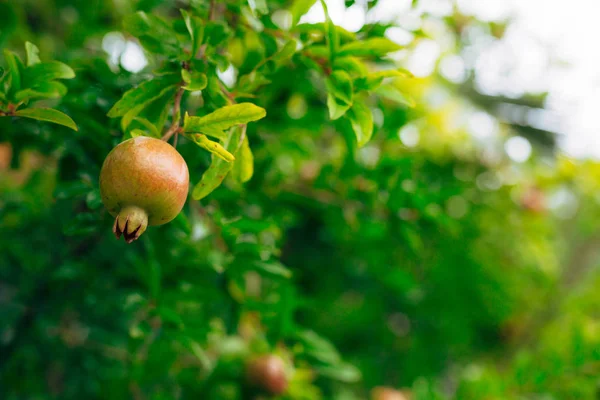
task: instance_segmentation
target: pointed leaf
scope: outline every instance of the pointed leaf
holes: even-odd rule
[[[124,25],[127,31],[138,38],[142,44],[144,48],[153,53],[164,55],[179,56],[181,53],[181,47],[175,31],[169,24],[157,16],[147,14],[139,10],[138,12],[125,18]]]
[[[19,57],[14,53],[10,51],[5,49],[4,54],[8,69],[8,76],[10,79],[9,84],[10,86],[7,94],[9,98],[21,89],[21,83],[22,79],[21,74],[23,67],[22,63]]]
[[[38,63],[25,68],[23,76],[23,87],[32,87],[40,83],[50,81],[48,80],[63,79],[71,79],[75,77],[74,71],[66,64],[56,61]]]
[[[320,0],[325,13],[326,19],[327,42],[330,52],[329,56],[331,61],[333,61],[337,55],[339,44],[339,38],[338,33],[336,27],[331,18],[328,12],[328,9],[325,0]]]
[[[357,92],[364,91],[371,91],[377,89],[383,82],[384,78],[377,76],[369,75],[369,76],[357,78],[354,82],[354,87]]]
[[[351,42],[341,47],[339,51],[339,56],[372,56],[381,57],[391,52],[400,50],[403,47],[386,38],[372,38],[365,40]]]
[[[329,93],[339,99],[342,103],[347,104],[351,104],[353,95],[353,84],[351,79],[347,73],[343,71],[334,71],[327,79],[326,83],[327,87]]]
[[[404,77],[411,78],[415,76],[409,70],[402,68],[398,68],[396,69],[384,70],[376,72],[372,74],[374,76],[386,78],[395,77]]]
[[[371,138],[373,131],[373,118],[372,113],[368,106],[362,101],[355,101],[348,113],[347,116],[351,123],[356,136],[357,137],[358,147],[364,146]]]
[[[27,66],[31,66],[40,63],[39,53],[39,49],[33,44],[32,43],[27,41],[25,44],[27,59]]]
[[[282,264],[276,261],[270,261],[266,262],[258,261],[253,264],[256,268],[258,270],[262,273],[266,273],[267,275],[271,275],[277,277],[282,277],[288,279],[292,277],[292,272],[286,267]]]
[[[354,366],[350,364],[344,363],[340,363],[333,366],[319,366],[314,369],[320,375],[335,380],[342,382],[348,383],[352,383],[360,381],[362,377],[360,370]],[[399,396],[402,398],[403,396]]]
[[[199,200],[205,197],[220,185],[233,166],[233,163],[229,163],[218,157],[214,156],[213,157],[211,164],[207,170],[204,173],[199,183],[194,188],[192,196],[195,200]],[[234,155],[236,154],[245,136],[245,126],[237,126],[232,129],[231,134],[227,140],[224,147],[227,151]]]
[[[191,39],[192,43],[191,53],[189,59],[194,59],[202,43],[204,31],[202,21],[195,17],[190,16],[186,10],[181,9],[180,11],[182,15]]]
[[[123,96],[109,111],[107,115],[112,118],[125,115],[130,109],[147,104],[158,98],[167,91],[172,90],[179,80],[179,76],[172,74],[170,74],[148,81],[142,83],[138,86],[127,91]]]
[[[227,162],[231,162],[235,160],[235,157],[223,147],[220,143],[209,140],[205,135],[201,134],[195,134],[191,136],[192,140],[201,147],[219,157]]]
[[[250,74],[244,75],[239,79],[238,88],[239,92],[252,92],[256,91],[259,87],[270,84],[272,82],[262,74],[256,71],[252,71]]]
[[[130,134],[132,138],[133,138],[141,136],[149,136],[146,132],[140,129],[134,129],[130,131]]]
[[[212,47],[216,47],[220,45],[224,42],[231,36],[232,32],[228,25],[223,22],[219,21],[211,21],[206,24],[204,30],[204,36],[203,41]]]
[[[57,110],[48,108],[29,108],[16,111],[15,115],[17,116],[50,122],[68,127],[76,131],[79,130],[78,129],[74,121],[67,115]]]
[[[267,5],[266,0],[248,0],[248,3],[250,7],[254,13],[262,14],[264,15],[269,13],[269,10]]]
[[[371,91],[377,89],[383,82],[385,78],[406,77],[412,77],[412,75],[409,71],[402,69],[394,69],[392,70],[386,70],[373,73],[366,75],[368,76],[361,77],[355,80],[355,89],[358,91],[364,90]]]
[[[271,60],[275,62],[277,66],[281,66],[281,65],[286,63],[295,53],[297,49],[297,42],[292,39],[285,44],[278,52],[271,57]]]
[[[249,143],[247,136],[246,136],[243,141],[241,146],[236,155],[236,159],[233,166],[232,175],[238,182],[243,183],[247,182],[252,178],[254,170],[254,160],[252,152],[250,148]]]
[[[241,103],[236,105],[226,106],[221,108],[210,114],[200,117],[192,117],[186,116],[184,123],[184,130],[187,132],[200,132],[217,137],[221,136],[223,131],[234,126],[256,121],[266,116],[266,110],[251,103]]]
[[[292,26],[295,26],[303,15],[307,13],[310,9],[318,0],[295,0],[290,9],[292,16]]]
[[[396,102],[407,106],[412,109],[416,104],[414,100],[400,91],[399,89],[392,85],[385,85],[380,87],[376,91],[376,93],[383,97]]]
[[[350,108],[350,104],[343,103],[334,96],[332,94],[328,94],[327,100],[327,104],[329,112],[330,118],[332,120],[336,120],[343,116]]]
[[[183,88],[189,91],[197,91],[202,90],[206,88],[208,82],[206,74],[198,72],[191,72],[182,68],[181,72],[182,78],[186,84]]]
[[[248,25],[250,27],[257,32],[262,32],[264,29],[264,25],[260,19],[260,14],[258,14],[253,10],[248,7],[242,6],[240,12],[241,10],[241,15]]]
[[[177,90],[177,86],[169,86],[163,90],[159,96],[155,99],[144,103],[129,110],[121,119],[121,126],[123,131],[135,128],[139,128],[148,129],[135,119],[139,117],[147,120],[156,127],[154,129],[160,132],[164,127],[173,103],[173,98]],[[162,135],[158,134],[158,138]]]
[[[368,74],[368,70],[364,62],[357,58],[353,57],[337,57],[333,65],[333,70],[342,70],[347,72],[348,74],[356,76],[364,76]]]
[[[148,130],[149,134],[148,136],[150,136],[156,138],[161,138],[161,135],[156,126],[153,124],[148,120],[144,118],[139,117],[135,117],[132,122],[136,122],[143,126]]]
[[[15,98],[16,101],[26,101],[31,99],[52,98],[56,98],[64,96],[67,92],[66,86],[61,83],[57,81],[48,81],[46,82],[42,82],[35,86],[35,87],[22,90],[16,93]]]

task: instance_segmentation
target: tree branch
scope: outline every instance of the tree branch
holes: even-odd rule
[[[180,122],[181,102],[184,90],[182,87],[179,87],[177,92],[176,92],[174,101],[173,118],[172,125],[163,136],[162,139],[163,141],[167,141],[176,133],[180,132]]]
[[[211,0],[210,2],[209,11],[209,20],[211,20],[211,21],[215,19],[215,0]]]

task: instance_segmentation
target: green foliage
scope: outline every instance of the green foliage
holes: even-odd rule
[[[202,117],[190,117],[186,115],[184,126],[184,132],[202,132],[208,135],[221,139],[228,137],[224,131],[236,125],[244,125],[250,122],[256,121],[266,116],[266,110],[251,103],[242,103],[234,105],[222,107],[211,113]]]
[[[325,1],[302,0],[155,1],[97,1],[91,4],[59,0],[27,0],[0,3],[0,41],[5,59],[0,70],[0,399],[209,399],[230,400],[266,398],[244,378],[246,362],[258,354],[275,353],[285,361],[290,385],[282,400],[366,400],[372,387],[384,385],[408,389],[414,399],[474,399],[594,398],[597,394],[599,323],[595,315],[598,235],[598,165],[545,156],[536,148],[530,161],[518,164],[503,156],[493,160],[467,133],[463,121],[478,103],[437,76],[416,79],[388,55],[401,49],[410,53],[423,35],[415,30],[413,42],[402,47],[385,37],[391,25],[375,21],[352,33],[334,24]],[[111,236],[112,219],[101,204],[98,177],[104,158],[121,140],[144,135],[170,141],[187,161],[193,188],[183,211],[171,223],[151,229],[130,246]],[[298,23],[314,5],[325,8],[324,23]],[[147,67],[132,73],[130,49],[142,49]],[[573,200],[555,209],[541,205],[545,198]],[[461,16],[435,22],[451,27]],[[514,132],[502,125],[502,139]],[[452,38],[460,48],[462,34]]]
[[[0,77],[0,116],[17,116],[55,123],[77,130],[75,122],[67,115],[58,110],[49,108],[24,108],[35,102],[43,99],[60,98],[66,95],[67,91],[66,86],[56,80],[61,79],[71,79],[75,77],[74,71],[67,65],[57,61],[41,62],[38,47],[27,41],[25,45],[27,60],[26,66],[17,54],[5,49],[4,55],[8,70]]]
[[[22,117],[34,119],[42,121],[46,121],[66,126],[74,130],[77,130],[75,123],[69,116],[59,111],[54,109],[44,108],[32,108],[26,109],[17,110],[14,115]]]

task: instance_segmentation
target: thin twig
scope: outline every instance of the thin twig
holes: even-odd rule
[[[171,127],[167,131],[162,138],[163,141],[168,141],[173,135],[179,131],[180,127],[180,116],[181,102],[184,90],[182,87],[179,87],[178,91],[176,92],[174,102],[173,119]]]
[[[211,0],[210,2],[209,11],[209,20],[214,20],[215,16],[215,0]]]

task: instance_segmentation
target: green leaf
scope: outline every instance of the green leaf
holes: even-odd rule
[[[193,189],[192,196],[195,200],[199,200],[205,197],[218,187],[222,182],[233,166],[233,163],[228,163],[219,157],[213,156],[211,164],[207,170],[204,173],[200,181]],[[237,126],[232,129],[231,134],[226,141],[224,147],[227,151],[234,155],[236,154],[245,135],[245,126]]]
[[[355,101],[351,108],[347,114],[347,117],[350,121],[358,142],[358,147],[362,147],[371,139],[373,131],[373,118],[372,113],[368,106],[362,101]]]
[[[21,89],[21,71],[23,67],[22,63],[19,57],[14,53],[10,51],[5,49],[4,54],[8,69],[9,85],[9,89],[7,94],[9,98],[11,97]]]
[[[161,138],[161,135],[156,126],[153,124],[148,120],[144,118],[139,117],[135,117],[132,122],[136,122],[143,126],[148,130],[150,134],[149,136],[156,138]]]
[[[181,72],[182,78],[186,84],[183,88],[189,91],[197,91],[205,89],[207,85],[208,81],[206,74],[198,72],[191,72],[182,68]]]
[[[250,7],[254,13],[262,14],[264,15],[269,13],[269,10],[267,5],[266,0],[248,0],[248,3]]]
[[[236,105],[226,106],[221,108],[209,114],[202,117],[189,117],[187,114],[184,120],[184,128],[185,132],[199,132],[216,137],[221,138],[223,134],[223,131],[236,125],[240,125],[259,120],[266,116],[266,110],[251,103],[241,103]]]
[[[214,74],[209,77],[207,87],[204,93],[207,94],[207,100],[211,103],[216,107],[223,107],[227,105],[231,104],[231,100],[223,93],[220,79]]]
[[[56,61],[38,63],[25,68],[23,76],[23,87],[33,87],[41,83],[57,79],[71,79],[75,77],[74,71],[66,64]]]
[[[264,25],[260,19],[258,14],[249,8],[251,7],[242,6],[240,9],[241,15],[246,22],[249,27],[256,32],[260,32],[264,31]]]
[[[329,49],[327,46],[321,45],[313,45],[315,46],[311,46],[304,50],[304,54],[309,56],[312,58],[329,58]]]
[[[173,97],[177,90],[177,86],[169,86],[163,90],[159,96],[155,99],[130,109],[121,119],[121,126],[123,130],[132,129],[138,122],[134,121],[136,117],[144,118],[154,125],[156,130],[161,131],[164,126],[173,102]],[[138,127],[146,129],[141,123]]]
[[[244,75],[239,79],[238,88],[239,92],[244,92],[249,93],[254,92],[262,86],[268,85],[272,82],[262,74],[256,71],[252,71],[251,73]]]
[[[165,306],[157,307],[156,314],[160,316],[163,321],[173,323],[178,329],[184,329],[185,324],[181,316],[174,310]]]
[[[229,38],[231,34],[231,30],[227,25],[222,22],[218,21],[210,21],[205,27],[204,42],[208,44],[212,48],[219,46]]]
[[[27,41],[25,44],[26,53],[27,57],[27,66],[31,66],[40,63],[39,53],[39,49],[33,44],[32,43]]]
[[[130,110],[145,105],[160,97],[165,92],[174,88],[179,81],[179,75],[170,74],[148,81],[144,82],[138,86],[127,91],[123,96],[109,111],[107,115],[112,118],[125,115]]]
[[[399,89],[392,85],[385,85],[378,88],[378,89],[374,92],[383,97],[393,101],[407,106],[411,108],[415,107],[416,104],[414,100],[408,96],[402,93]]]
[[[323,23],[304,23],[296,26],[295,30],[301,33],[310,35],[316,33],[327,35],[328,24],[325,22]],[[340,41],[346,42],[355,41],[357,40],[356,34],[345,29],[339,26],[335,26],[335,30]]]
[[[386,38],[372,38],[364,40],[351,42],[345,45],[340,48],[339,53],[340,56],[370,56],[381,57],[391,52],[400,50],[403,47]]]
[[[201,134],[194,134],[190,136],[193,141],[201,147],[222,159],[227,162],[231,162],[235,160],[235,157],[223,147],[220,143],[209,140],[205,135]]]
[[[68,127],[76,131],[79,130],[78,129],[74,121],[67,115],[58,110],[47,108],[29,108],[16,111],[15,115],[17,116],[50,122]]]
[[[150,52],[163,55],[180,56],[182,52],[180,44],[175,31],[168,23],[156,16],[147,14],[141,11],[137,12],[124,19],[124,26],[127,31],[138,38],[144,47]]]
[[[383,82],[384,78],[407,77],[412,77],[412,74],[408,71],[404,69],[394,69],[392,70],[386,70],[373,73],[369,74],[366,76],[358,78],[355,82],[355,87],[356,91],[366,90],[371,91],[377,89]]]
[[[246,136],[243,141],[241,146],[236,155],[236,159],[233,166],[232,175],[235,180],[241,183],[244,183],[248,181],[252,178],[254,171],[254,159],[253,154],[250,148],[249,143],[247,136]]]
[[[296,52],[297,48],[297,42],[292,39],[285,44],[278,52],[271,57],[271,60],[275,62],[277,66],[281,66],[281,65],[286,63]]]
[[[378,71],[370,75],[386,78],[401,77],[406,77],[411,78],[415,76],[409,70],[402,68],[397,68],[399,69],[394,69]]]
[[[337,57],[333,64],[333,69],[346,71],[348,74],[358,76],[364,76],[368,74],[368,70],[362,61],[356,58],[352,57]]]
[[[352,81],[350,77],[346,72],[337,70],[333,72],[326,80],[326,84],[328,92],[343,103],[346,104],[352,104],[353,90],[353,85]]]
[[[339,42],[339,38],[337,30],[335,25],[329,15],[327,6],[325,0],[321,0],[322,5],[325,13],[326,19],[326,25],[327,41],[330,52],[329,53],[330,60],[333,61],[338,53]]]
[[[276,261],[272,261],[264,262],[258,261],[253,263],[253,264],[260,272],[277,277],[282,277],[288,279],[292,277],[292,272],[286,267],[282,264]]]
[[[305,353],[320,362],[327,365],[337,365],[341,363],[341,358],[336,348],[332,345],[330,341],[320,336],[313,331],[307,330],[296,333],[297,339],[302,343]]]
[[[362,379],[362,375],[359,369],[352,365],[347,363],[340,363],[333,366],[320,366],[314,367],[317,373],[322,376],[342,382],[349,383],[353,383],[358,382]]]
[[[198,52],[203,40],[204,26],[201,20],[195,17],[190,16],[186,10],[181,9],[180,11],[182,15],[191,39],[192,43],[191,53],[189,59],[193,59]]]
[[[328,94],[327,100],[327,104],[329,112],[330,118],[332,120],[336,120],[343,116],[350,108],[350,104],[343,103],[334,96],[332,94]]]
[[[292,27],[296,25],[302,16],[307,13],[310,9],[318,0],[295,0],[290,9],[292,16]]]
[[[369,76],[359,78],[354,81],[354,87],[357,92],[362,91],[371,91],[377,89],[383,82],[384,78],[377,76],[369,75]]]
[[[47,98],[56,98],[64,96],[67,92],[66,86],[59,82],[55,81],[48,81],[40,83],[34,87],[22,90],[16,93],[15,98],[16,101],[27,101],[32,99]]]
[[[129,132],[132,138],[133,138],[141,136],[149,136],[146,132],[140,129],[133,129]]]

